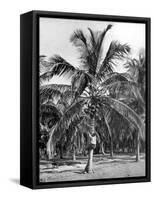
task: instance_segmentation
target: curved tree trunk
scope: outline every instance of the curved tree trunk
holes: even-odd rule
[[[139,156],[140,152],[140,143],[139,132],[137,132],[136,141],[136,161],[138,162],[140,159],[140,154]]]
[[[103,140],[100,145],[100,154],[101,152],[104,157],[105,155],[104,145]]]
[[[110,156],[112,159],[113,155],[113,139],[111,130],[107,120],[105,116],[105,121],[107,126],[110,137]]]
[[[50,132],[48,141],[46,145],[47,153],[47,158],[48,160],[52,159],[54,155],[52,154],[54,154],[54,150],[53,137],[53,132],[55,127],[52,127],[51,131]]]
[[[73,153],[72,158],[74,162],[76,159],[76,149],[74,145],[73,146]]]
[[[63,146],[64,145],[60,144],[60,150],[59,148],[60,152],[60,159],[63,159]]]
[[[50,135],[49,139],[46,146],[47,152],[47,156],[48,160],[52,159],[53,157],[53,152],[54,148],[52,142],[52,135]]]
[[[76,159],[76,152],[77,138],[77,129],[75,129],[74,137],[73,142],[73,146],[72,150],[73,148],[72,157],[73,161],[77,160]]]
[[[88,159],[87,164],[84,171],[87,173],[92,173],[93,171],[93,149],[90,148],[88,154]],[[95,118],[93,118],[91,124],[92,130],[92,134],[95,133]]]
[[[112,135],[111,133],[110,142],[110,156],[112,159],[113,155],[113,140]]]

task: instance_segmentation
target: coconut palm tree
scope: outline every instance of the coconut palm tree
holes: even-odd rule
[[[145,90],[146,82],[145,77],[146,79],[145,73],[146,75],[145,60],[145,53],[144,49],[141,49],[139,52],[138,59],[134,58],[128,58],[128,59],[125,65],[124,65],[130,75],[135,83],[137,84],[139,93],[140,97],[139,99],[135,99],[134,101],[130,102],[129,106],[133,109],[134,109],[137,114],[144,120],[145,120],[145,96],[146,92]],[[137,140],[136,138],[136,141],[138,147],[139,145],[139,135]]]
[[[145,81],[146,75],[145,77],[146,72],[145,63],[145,54],[143,49],[141,49],[138,56],[138,59],[134,58],[128,58],[128,59],[125,65],[124,65],[126,69],[127,69],[129,74],[132,76],[133,80],[137,83],[141,94],[143,99],[145,100]]]
[[[90,134],[96,133],[97,119],[104,118],[104,122],[106,125],[111,138],[113,137],[109,123],[112,111],[119,113],[124,118],[129,121],[129,123],[137,128],[139,134],[138,135],[142,137],[144,133],[144,123],[138,114],[127,105],[133,100],[131,99],[136,99],[140,98],[137,84],[131,80],[127,74],[120,74],[114,71],[117,60],[125,59],[131,48],[126,44],[121,44],[117,41],[112,41],[105,55],[104,54],[103,42],[108,32],[112,27],[112,25],[108,25],[105,30],[96,32],[88,28],[89,32],[89,35],[85,35],[82,30],[77,30],[71,35],[70,41],[78,48],[80,55],[80,67],[76,67],[72,65],[59,55],[53,56],[51,60],[51,67],[49,71],[43,74],[40,78],[42,80],[48,80],[56,75],[61,76],[68,73],[71,77],[71,103],[64,112],[59,122],[51,129],[49,141],[50,145],[55,140],[59,140],[71,124],[76,120],[88,120],[91,129]],[[52,86],[48,85],[41,89],[42,93],[47,96],[65,90],[65,86],[57,85],[56,92]],[[93,149],[90,149],[88,161],[85,170],[86,172],[90,173],[92,169]],[[139,158],[139,151],[137,151],[136,157]]]

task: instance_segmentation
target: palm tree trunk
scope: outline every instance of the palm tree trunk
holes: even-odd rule
[[[73,144],[73,151],[72,158],[74,162],[76,159],[76,152],[77,138],[77,130],[75,129],[74,137]]]
[[[110,142],[110,156],[112,159],[113,155],[113,140],[112,135],[111,133]]]
[[[113,140],[112,133],[110,127],[106,118],[105,119],[105,120],[108,130],[110,137],[110,156],[112,159],[113,155]]]
[[[54,150],[53,139],[52,135],[53,137],[53,133],[51,132],[49,136],[49,139],[46,145],[47,155],[47,159],[49,160],[53,158]]]
[[[94,149],[90,148],[88,154],[88,161],[84,171],[88,173],[94,172],[93,171],[93,150]],[[95,118],[93,117],[91,125],[92,129],[92,134],[95,133]]]
[[[140,144],[139,131],[137,132],[136,141],[136,161],[137,163],[140,159],[140,155],[139,157],[140,151]]]
[[[103,156],[105,156],[104,145],[103,140],[100,145],[100,149],[101,151],[100,154],[101,152]]]
[[[77,151],[78,155],[81,151],[81,139],[80,135],[78,135],[77,140],[77,144],[78,150],[77,148],[78,152]]]
[[[88,156],[88,160],[87,164],[85,168],[85,172],[90,173],[94,172],[93,171],[93,149],[90,149],[89,152]]]
[[[47,152],[47,159],[49,160],[53,158],[53,146],[52,141],[52,137],[51,135],[48,141],[46,146]]]
[[[76,159],[76,149],[74,145],[73,146],[73,156],[72,157],[74,162]]]
[[[63,145],[61,143],[60,148],[60,159],[63,159]]]

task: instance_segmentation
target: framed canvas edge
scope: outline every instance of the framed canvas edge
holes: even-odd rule
[[[151,64],[150,58],[151,60],[151,18],[143,17],[120,16],[108,15],[87,14],[79,13],[51,12],[53,11],[31,11],[33,16],[33,32],[32,65],[32,123],[32,133],[33,131],[32,138],[32,170],[33,178],[32,189],[54,188],[67,187],[91,186],[98,185],[117,184],[128,183],[151,182],[151,120],[150,122],[151,116],[151,100],[150,102],[151,94],[151,72],[150,68]],[[128,177],[124,178],[102,179],[93,180],[67,181],[56,182],[40,183],[39,180],[39,166],[38,147],[37,132],[39,131],[38,122],[39,111],[37,105],[39,105],[39,71],[37,67],[38,65],[39,48],[38,44],[39,38],[39,30],[38,21],[40,17],[51,17],[55,18],[76,19],[99,20],[123,22],[138,23],[146,23],[146,59],[147,57],[146,63],[148,69],[145,76],[149,79],[146,83],[147,83],[146,108],[146,133],[147,131],[146,151],[148,155],[146,157],[146,176],[142,177]]]
[[[32,154],[32,134],[33,136],[32,129],[32,114],[31,116],[32,108],[31,102],[32,100],[32,70],[31,72],[32,66],[32,62],[31,64],[32,58],[32,12],[24,15],[20,15],[20,184],[27,187],[32,187],[32,180],[33,176],[32,171],[32,159],[33,161]],[[27,145],[29,145],[29,148],[27,148]]]

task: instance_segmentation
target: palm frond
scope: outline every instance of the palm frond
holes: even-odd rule
[[[97,93],[101,94],[105,91],[107,91],[110,96],[117,99],[127,99],[127,103],[133,102],[131,101],[133,100],[138,100],[144,108],[145,104],[144,99],[143,99],[141,94],[140,93],[139,88],[137,83],[130,80],[128,80],[128,78],[130,79],[127,75],[127,73],[120,74],[115,72],[116,73],[111,73],[108,75],[106,75],[106,77],[104,81],[101,85],[100,91]]]
[[[114,109],[124,117],[137,127],[139,131],[140,137],[143,138],[145,137],[145,128],[144,123],[143,121],[137,113],[128,106],[120,101],[112,98],[107,97],[103,97],[102,99],[103,103],[104,104],[109,106],[110,107]]]
[[[101,49],[102,51],[102,45],[106,34],[112,27],[112,26],[110,23],[106,28],[105,30],[98,32],[94,32],[92,29],[88,28],[88,29],[90,33],[90,42],[92,47],[92,51],[95,57],[96,61],[96,67],[100,66],[99,65],[100,60],[101,60],[102,53]]]
[[[73,122],[80,119],[82,116],[82,108],[85,102],[85,100],[79,100],[75,102],[67,108],[63,115],[58,123],[58,124],[55,130],[54,131],[53,138],[54,136],[54,141],[58,141],[61,137],[66,131]]]
[[[40,102],[43,103],[45,101],[47,101],[55,97],[57,98],[60,97],[63,93],[67,91],[71,91],[71,86],[67,85],[55,84],[47,84],[49,85],[44,85],[40,87]]]
[[[59,121],[62,115],[62,113],[58,107],[53,103],[50,102],[50,104],[48,103],[46,104],[42,104],[40,107],[40,122],[47,127],[48,130]]]
[[[83,48],[83,45],[87,47],[87,41],[86,37],[83,32],[82,30],[78,29],[75,31],[74,32],[71,37],[70,40],[75,46],[80,47],[82,46]]]
[[[64,92],[63,92],[60,97],[58,101],[57,102],[57,106],[62,108],[62,110],[66,110],[66,108],[70,105],[73,100],[74,92],[69,90],[68,90]]]
[[[105,139],[106,140],[110,140],[111,135],[114,139],[114,140],[119,138],[122,130],[125,130],[125,137],[127,137],[135,130],[135,126],[125,117],[118,112],[113,107],[112,109],[109,105],[103,104],[98,111],[97,114],[100,117],[97,117],[97,131],[99,134],[101,138],[101,140]],[[112,132],[112,136],[111,134]]]
[[[129,81],[116,81],[112,83],[108,83],[108,84],[104,86],[106,87],[108,91],[110,96],[112,97],[121,100],[119,99],[125,100],[126,98],[126,103],[129,103],[135,100],[138,100],[143,107],[145,107],[145,103],[139,90],[138,86],[135,82]]]
[[[128,80],[125,75],[126,74],[122,74],[115,72],[111,73],[107,75],[106,76],[104,82],[103,81],[102,85],[109,85],[115,82],[120,81],[128,81]]]
[[[51,66],[50,70],[40,76],[40,79],[44,80],[48,80],[52,78],[52,77],[56,75],[59,76],[67,74],[72,75],[73,75],[74,71],[75,73],[76,68],[68,62],[65,59],[58,55],[53,56],[50,60],[51,60]]]
[[[106,140],[108,137],[108,132],[106,124],[104,118],[104,114],[103,116],[101,112],[101,115],[99,112],[100,117],[99,115],[99,119],[97,115],[96,120],[96,130],[100,137],[100,140],[103,141],[105,137]]]
[[[43,58],[47,56],[40,56],[39,67],[40,76],[50,70],[51,66],[51,64],[49,61],[43,60],[45,59]]]
[[[72,140],[74,137],[76,133],[76,137],[78,134],[77,134],[79,130],[78,127],[79,123],[80,124],[83,119],[83,116],[79,116],[79,117],[72,121],[72,122],[68,127],[66,131],[66,136],[68,140],[67,144],[68,148],[72,143]]]
[[[91,133],[90,118],[89,120],[88,116],[84,116],[83,120],[82,120],[78,126],[81,131],[87,133]]]
[[[112,41],[109,47],[108,51],[106,55],[106,59],[109,60],[117,58],[122,58],[130,52],[130,48],[127,44],[123,44],[123,45],[116,41]]]
[[[78,48],[80,55],[80,57],[79,57],[82,64],[82,66],[84,69],[91,70],[90,73],[95,73],[96,63],[94,60],[93,56],[93,52],[90,45],[88,40],[84,34],[82,30],[78,29],[72,34],[72,35],[70,39],[71,42]]]
[[[107,126],[108,133],[111,139],[112,135],[111,129],[109,123],[109,122],[106,117],[104,117],[106,126]]]
[[[89,37],[91,47],[93,48],[93,52],[96,48],[97,42],[98,38],[97,40],[98,36],[99,33],[98,32],[94,32],[91,28],[88,28],[88,29],[90,33],[90,39]]]
[[[82,73],[81,73],[79,77],[77,76],[79,79],[75,78],[76,79],[72,81],[74,81],[72,86],[75,87],[71,89],[73,89],[74,92],[75,90],[75,98],[76,98],[80,95],[81,95],[88,85],[90,83],[93,81],[93,77],[91,77],[88,73],[84,72]]]
[[[98,72],[100,74],[106,73],[109,72],[113,72],[114,59],[121,59],[125,57],[130,51],[130,47],[126,44],[123,44],[123,45],[116,41],[112,41],[106,54],[106,56]]]
[[[76,118],[78,118],[78,116],[82,113],[82,109],[85,102],[85,100],[81,99],[83,100],[78,100],[68,107],[65,113],[64,114],[63,118],[64,126],[65,127],[67,128],[72,121]]]
[[[40,92],[40,103],[42,104],[47,102],[51,100],[54,100],[54,98],[59,98],[60,97],[62,93],[59,91],[54,89],[44,88],[45,89],[41,89]]]
[[[80,70],[78,68],[72,77],[71,80],[72,91],[76,90],[78,88],[79,84],[79,80],[83,73],[85,73],[85,71],[84,70]]]
[[[67,102],[69,102],[72,97],[72,96],[74,92],[70,90],[67,90],[63,92],[61,96],[61,100]]]
[[[52,113],[56,113],[59,117],[60,118],[62,114],[55,104],[50,102],[50,104],[42,104],[40,107],[40,113],[48,113],[52,115]]]
[[[125,69],[127,69],[127,71],[133,78],[136,83],[138,78],[139,72],[139,61],[138,61],[135,59],[128,58],[126,63],[124,65]]]
[[[76,30],[71,37],[70,41],[77,47],[78,47],[80,55],[80,59],[85,69],[88,69],[90,74],[95,75],[97,66],[100,60],[100,58],[102,55],[102,44],[107,31],[111,29],[112,25],[108,25],[106,29],[103,31],[98,32],[91,30],[93,29],[88,28],[90,35],[88,39],[87,39],[82,30]]]
[[[138,60],[134,58],[133,59],[129,58],[128,57],[127,61],[124,66],[127,70],[129,74],[133,77],[134,81],[140,84],[142,84],[144,79],[145,79],[145,57],[141,55],[139,55],[139,59]]]

